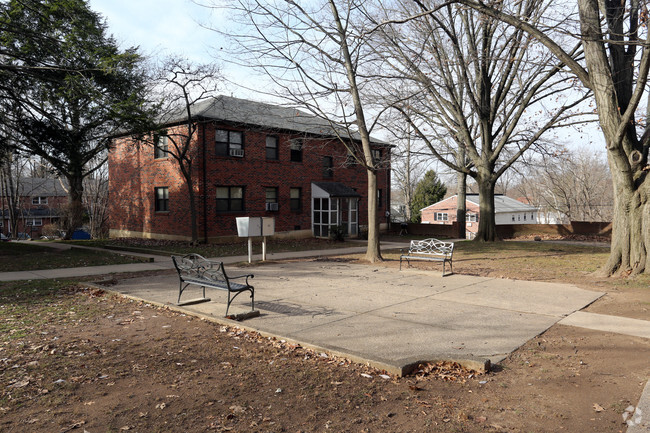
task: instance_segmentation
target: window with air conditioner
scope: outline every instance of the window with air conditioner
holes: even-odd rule
[[[278,187],[265,187],[265,209],[268,211],[276,211],[279,209],[278,202]]]
[[[215,132],[215,153],[219,156],[227,156],[242,157],[244,156],[243,143],[243,132],[239,131],[233,131],[221,129],[217,129]]]

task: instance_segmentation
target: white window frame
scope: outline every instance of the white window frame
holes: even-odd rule
[[[43,219],[41,218],[27,218],[25,221],[25,225],[28,226],[38,227],[43,225]]]

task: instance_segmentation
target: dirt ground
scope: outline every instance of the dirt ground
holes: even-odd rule
[[[625,432],[623,413],[636,404],[650,373],[650,340],[559,325],[525,344],[488,374],[478,374],[450,365],[423,366],[421,374],[403,378],[390,377],[368,367],[298,347],[161,308],[83,288],[61,294],[57,302],[66,314],[51,313],[48,306],[40,306],[43,324],[26,324],[26,333],[4,341],[0,347],[0,431],[7,432],[245,432]],[[628,316],[640,315],[648,307],[646,291],[617,292],[590,307],[593,311],[610,313],[614,309]],[[22,318],[15,314],[2,320],[14,323]]]

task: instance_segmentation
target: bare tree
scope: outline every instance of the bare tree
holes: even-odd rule
[[[414,133],[410,125],[402,123],[400,118],[393,118],[385,126],[393,135],[396,140],[396,150],[392,153],[391,162],[391,178],[396,190],[392,197],[392,203],[400,202],[404,207],[403,217],[405,221],[411,221],[411,204],[416,186],[426,171],[426,161],[421,152],[422,143]]]
[[[572,221],[611,221],[614,201],[611,186],[611,178],[606,161],[586,148],[575,151],[566,150],[555,155],[545,156],[533,160],[524,173],[524,178],[515,189],[532,204],[539,206],[541,215],[545,216],[547,221],[552,218],[566,224]]]
[[[584,63],[578,60],[536,25],[484,3],[471,0],[456,0],[461,3],[507,23],[541,42],[571,70],[582,84],[593,92],[601,128],[605,139],[614,193],[614,210],[612,242],[609,259],[601,271],[606,275],[620,274],[631,275],[645,272],[650,244],[650,188],[648,153],[650,146],[650,124],[646,123],[641,100],[647,93],[648,73],[650,69],[650,51],[648,46],[647,15],[646,3],[635,0],[608,1],[588,0],[577,0],[579,23],[579,29],[565,29],[579,36],[584,52]]]
[[[22,187],[21,182],[26,170],[26,160],[19,157],[16,153],[6,150],[0,156],[0,195],[2,198],[2,219],[8,219],[7,233],[10,233],[14,239],[18,232],[18,224],[24,210],[22,205],[21,196]]]
[[[477,240],[491,241],[496,239],[494,204],[494,189],[498,180],[525,151],[538,144],[541,137],[550,130],[567,125],[576,113],[572,110],[580,103],[582,94],[572,98],[566,95],[575,87],[562,72],[563,64],[542,51],[525,32],[505,25],[498,20],[458,5],[446,4],[433,10],[438,1],[414,0],[408,3],[384,1],[382,11],[374,17],[378,38],[377,49],[385,60],[385,70],[399,83],[395,90],[407,88],[412,92],[403,95],[402,101],[393,104],[427,144],[431,153],[446,166],[462,174],[458,182],[462,186],[466,175],[472,177],[478,185],[480,197],[480,219]],[[546,0],[526,0],[517,2],[498,2],[500,7],[522,20],[533,23],[541,22],[550,2]]]
[[[242,62],[263,72],[279,89],[275,94],[292,104],[308,110],[313,114],[330,122],[333,131],[348,149],[349,154],[366,169],[368,182],[368,244],[366,259],[371,262],[382,260],[380,249],[377,186],[377,172],[382,166],[372,158],[370,134],[375,124],[370,118],[364,96],[371,82],[363,72],[369,61],[360,12],[362,0],[323,0],[305,3],[292,0],[281,2],[270,2],[259,0],[238,0],[227,6],[238,15],[239,33],[230,33],[241,49],[237,53]]]
[[[198,243],[198,217],[196,197],[196,188],[194,176],[195,162],[199,157],[197,146],[193,145],[198,138],[199,123],[195,116],[193,111],[198,103],[213,98],[218,91],[222,78],[219,66],[213,63],[195,64],[180,57],[169,57],[160,66],[156,83],[162,103],[161,129],[143,142],[151,144],[157,152],[173,159],[185,181],[189,203],[192,244]],[[172,122],[174,126],[164,127]]]

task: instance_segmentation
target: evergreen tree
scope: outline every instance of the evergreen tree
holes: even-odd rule
[[[425,174],[422,180],[418,181],[410,207],[411,211],[411,222],[417,223],[421,223],[421,209],[437,202],[443,198],[447,190],[446,186],[440,181],[434,170],[428,170]]]
[[[82,223],[83,211],[82,200],[84,179],[106,161],[99,157],[109,146],[114,135],[121,131],[147,129],[153,113],[145,108],[146,78],[142,66],[142,59],[135,49],[120,50],[115,40],[106,34],[106,24],[98,14],[90,10],[86,0],[11,0],[0,5],[0,115],[1,120],[15,131],[17,148],[26,153],[40,156],[52,165],[57,172],[69,182],[69,203],[67,225],[68,235]]]

